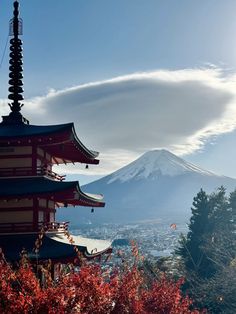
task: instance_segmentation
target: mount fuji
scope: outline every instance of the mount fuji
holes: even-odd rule
[[[222,185],[230,192],[236,188],[236,179],[218,175],[206,170],[204,170],[180,158],[166,150],[153,150],[146,153],[136,160],[111,174],[89,184],[83,186],[83,191],[94,193],[100,192],[105,195],[106,207],[102,209],[96,209],[92,215],[86,208],[70,208],[59,210],[59,218],[68,220],[79,223],[87,221],[98,223],[127,223],[140,221],[161,220],[166,220],[180,222],[187,222],[191,214],[191,207],[193,198],[199,191],[202,187],[208,194],[214,191]]]

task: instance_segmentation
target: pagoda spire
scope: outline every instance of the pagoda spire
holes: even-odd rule
[[[10,59],[9,64],[10,62],[9,71],[10,69],[9,78],[10,78],[9,83],[10,84],[9,91],[10,93],[7,98],[13,101],[10,105],[11,111],[16,113],[20,111],[23,105],[19,101],[24,99],[22,94],[24,89],[22,88],[23,84],[22,79],[23,77],[22,73],[23,69],[22,64],[23,64],[22,59],[22,42],[20,38],[19,40],[19,35],[22,35],[22,20],[18,18],[19,14],[19,4],[17,0],[14,3],[14,13],[13,11],[14,16],[10,23],[10,33],[9,35],[14,37],[10,41]]]
[[[10,51],[9,58],[10,56],[9,65],[9,92],[8,99],[12,101],[9,105],[11,110],[9,116],[3,116],[3,124],[20,124],[24,123],[29,124],[28,120],[24,118],[20,112],[23,105],[21,102],[24,98],[22,94],[23,92],[23,82],[22,80],[23,76],[22,71],[23,73],[22,48],[22,42],[19,36],[22,35],[22,20],[19,16],[19,2],[15,0],[13,4],[14,8],[13,13],[13,17],[10,21],[10,29],[9,36],[13,38],[10,39]]]

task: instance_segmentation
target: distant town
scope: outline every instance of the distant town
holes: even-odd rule
[[[112,245],[113,249],[112,257],[112,261],[119,264],[122,260],[123,255],[127,259],[131,258],[131,248],[130,244],[132,240],[136,244],[141,256],[143,256],[146,260],[153,261],[161,257],[169,257],[177,246],[181,234],[187,234],[187,224],[171,224],[168,222],[144,222],[142,223],[136,223],[124,225],[125,224],[112,224],[94,225],[92,224],[80,225],[78,229],[74,227],[71,231],[72,234],[79,235],[91,238],[102,239],[113,239]]]

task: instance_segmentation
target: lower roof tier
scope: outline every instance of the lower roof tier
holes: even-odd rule
[[[75,251],[75,247],[82,253],[84,257],[89,258],[93,258],[102,254],[107,253],[111,251],[111,241],[105,240],[100,240],[85,238],[78,236],[72,236],[74,242],[72,245],[67,238],[63,233],[46,233],[42,239],[42,245],[39,249],[39,252],[36,254],[34,250],[35,246],[35,241],[37,240],[38,234],[28,234],[6,235],[0,235],[0,246],[8,262],[9,261],[18,261],[20,258],[20,254],[23,249],[27,252],[29,259],[33,261],[36,260],[46,260],[50,259],[53,261],[63,262],[72,261],[77,257],[77,253]]]
[[[101,195],[87,194],[81,191],[78,181],[67,182],[59,181],[55,181],[43,176],[42,177],[20,178],[12,178],[0,179],[0,199],[5,200],[25,198],[30,198],[35,197],[42,198],[46,198],[58,203],[62,203],[66,206],[71,205],[77,206],[76,205],[92,207],[104,207],[103,196]]]
[[[40,126],[24,124],[11,125],[0,123],[0,146],[16,146],[35,145],[44,149],[53,157],[51,162],[58,164],[72,162],[79,162],[89,164],[97,164],[100,162],[95,158],[98,156],[98,152],[90,150],[84,146],[77,136],[75,131],[74,124],[70,123],[57,125],[50,125]]]

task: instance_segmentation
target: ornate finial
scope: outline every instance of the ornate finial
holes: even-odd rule
[[[10,62],[9,71],[10,69],[9,78],[9,86],[10,84],[9,91],[10,93],[7,98],[13,101],[9,105],[11,109],[11,113],[7,116],[3,116],[2,124],[12,125],[12,124],[16,125],[25,124],[29,124],[29,121],[23,117],[20,111],[23,105],[19,102],[24,99],[22,94],[24,89],[22,88],[23,84],[22,80],[23,76],[22,73],[23,69],[22,64],[23,64],[22,59],[22,41],[18,38],[22,33],[22,19],[18,18],[19,12],[19,5],[18,1],[14,1],[14,8],[13,17],[10,21],[10,29],[9,36],[13,37],[10,41],[10,59],[9,64]]]
[[[22,94],[23,90],[22,85],[23,87],[22,77],[23,79],[22,70],[23,72],[22,63],[23,65],[22,58],[22,41],[17,37],[22,34],[22,20],[18,18],[19,12],[19,5],[18,1],[14,1],[14,16],[10,23],[10,33],[9,35],[14,37],[10,41],[10,62],[9,60],[10,65],[9,70],[10,70],[9,77],[10,78],[9,83],[10,85],[9,90],[10,94],[8,95],[8,99],[14,101],[9,105],[13,113],[19,113],[23,105],[19,101],[24,99]]]

